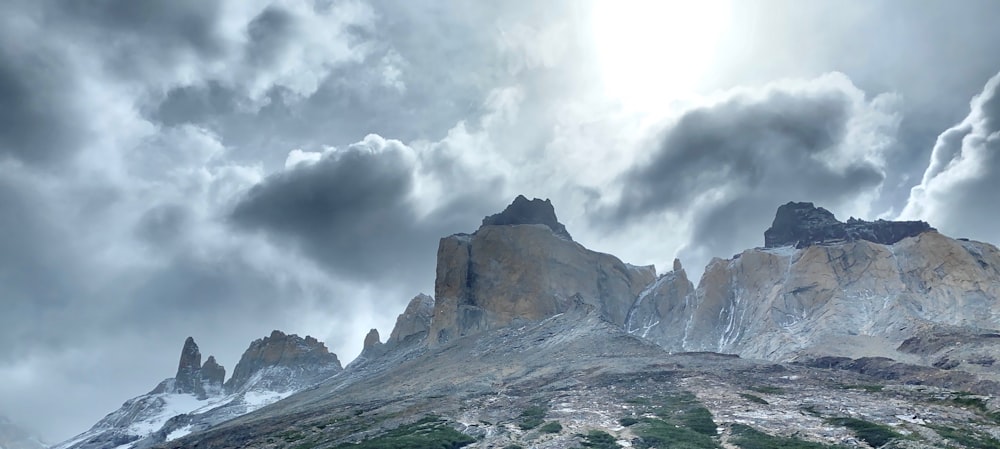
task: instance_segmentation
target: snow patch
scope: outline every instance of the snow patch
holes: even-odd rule
[[[284,392],[262,391],[249,391],[244,394],[243,402],[247,407],[247,412],[253,411],[273,403],[290,396],[293,392],[291,391]]]
[[[175,439],[180,438],[187,435],[191,433],[192,429],[192,426],[188,425],[175,430],[169,433],[166,437],[166,441],[171,441]]]

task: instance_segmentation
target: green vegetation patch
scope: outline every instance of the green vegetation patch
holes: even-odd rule
[[[667,422],[710,436],[715,436],[717,432],[717,425],[714,421],[709,410],[702,405],[692,393],[683,393],[662,399],[660,406],[654,409],[654,413]]]
[[[860,439],[864,441],[873,447],[879,447],[883,446],[893,439],[901,439],[903,436],[887,426],[860,419],[845,417],[827,419],[829,423],[845,427],[850,430]]]
[[[338,449],[457,449],[475,442],[473,438],[455,430],[448,425],[446,421],[437,416],[429,416],[413,424],[401,426],[377,437],[367,439],[357,444],[351,443],[345,443],[335,447]]]
[[[735,424],[731,427],[733,438],[730,442],[743,449],[832,449],[841,448],[844,446],[830,445],[807,441],[791,437],[783,437],[775,436],[761,432],[749,426],[739,424]]]
[[[760,397],[752,394],[746,393],[740,393],[740,396],[749,401],[755,403],[765,405],[769,404],[767,401]]]
[[[942,437],[957,443],[967,448],[974,449],[1000,449],[1000,442],[989,435],[985,433],[968,429],[959,429],[951,427],[930,425],[929,427],[933,429]]]
[[[545,416],[547,412],[547,407],[537,405],[533,405],[524,410],[518,417],[518,425],[523,430],[530,430],[543,424]]]
[[[644,419],[642,423],[634,427],[636,432],[641,441],[635,446],[641,449],[653,448],[706,449],[715,449],[720,447],[716,440],[708,435],[658,419]]]
[[[616,438],[606,432],[598,430],[591,430],[588,434],[584,436],[584,440],[581,445],[588,448],[599,449],[618,449],[622,447],[616,442]]]
[[[637,418],[631,417],[627,417],[619,419],[619,424],[625,427],[629,427],[636,424],[640,422]]]
[[[539,427],[539,431],[543,433],[558,433],[562,431],[562,425],[557,421],[550,421]]]

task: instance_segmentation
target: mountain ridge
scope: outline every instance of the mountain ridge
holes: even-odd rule
[[[146,448],[214,425],[232,418],[252,411],[316,384],[342,369],[336,355],[328,352],[324,344],[311,337],[302,338],[275,330],[268,336],[251,342],[229,380],[225,382],[225,370],[211,355],[202,365],[200,349],[193,337],[187,337],[182,348],[175,377],[165,379],[148,393],[128,400],[117,410],[104,417],[90,429],[55,446],[60,449]]]
[[[548,201],[519,196],[503,212],[486,217],[476,232],[454,234],[440,239],[434,297],[421,294],[411,299],[384,343],[375,328],[365,336],[363,352],[347,366],[284,398],[248,413],[234,413],[193,428],[183,415],[170,428],[194,432],[154,442],[163,448],[301,448],[400,447],[589,447],[599,437],[611,447],[770,447],[790,442],[811,447],[1000,447],[1000,411],[992,399],[1000,393],[995,354],[1000,354],[1000,251],[990,244],[947,238],[924,222],[838,221],[830,212],[811,203],[789,203],[779,207],[762,247],[748,249],[728,259],[713,258],[695,287],[678,259],[667,273],[628,264],[614,256],[591,251],[571,239]],[[854,428],[859,425],[885,430],[878,440]],[[747,446],[747,434],[772,443]]]

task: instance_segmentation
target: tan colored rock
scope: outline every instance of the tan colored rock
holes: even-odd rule
[[[986,243],[955,240],[932,231],[888,245],[862,240],[831,245],[747,250],[730,260],[715,259],[708,267],[693,294],[668,281],[650,291],[646,299],[656,303],[657,317],[664,317],[663,310],[683,314],[683,318],[671,318],[667,329],[650,328],[643,331],[666,348],[677,351],[714,351],[775,360],[788,360],[803,354],[906,357],[895,350],[902,342],[929,326],[956,326],[980,329],[996,329],[1000,320],[1000,250]],[[643,322],[652,310],[648,306],[632,318],[633,323]]]
[[[381,344],[380,337],[377,329],[372,328],[366,336],[363,343],[363,350],[366,350]]]
[[[294,372],[298,375],[308,376],[339,372],[342,368],[336,354],[330,353],[323,343],[310,336],[303,338],[293,334],[286,334],[275,329],[269,336],[252,342],[234,369],[232,377],[225,384],[226,390],[231,392],[238,391],[250,382],[258,372],[269,370],[276,373]],[[266,379],[269,383],[277,385],[284,381],[295,381],[280,373],[281,379]]]
[[[411,341],[417,341],[425,338],[429,331],[434,311],[434,299],[427,295],[423,294],[419,294],[411,299],[403,313],[398,316],[394,327],[386,344],[397,345]]]
[[[429,339],[432,344],[512,323],[519,320],[536,321],[567,311],[576,301],[592,306],[606,319],[623,326],[632,304],[645,286],[655,279],[655,268],[626,265],[614,256],[591,251],[576,242],[555,235],[548,226],[535,224],[497,226],[485,225],[472,235],[455,235],[442,239],[439,245],[434,314]]]

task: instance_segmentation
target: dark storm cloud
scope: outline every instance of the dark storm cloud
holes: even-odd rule
[[[920,184],[913,188],[906,209],[901,213],[904,217],[921,218],[929,221],[943,232],[959,237],[969,237],[988,241],[995,244],[1000,242],[1000,233],[996,225],[1000,218],[1000,211],[996,206],[997,194],[1000,190],[1000,73],[987,82],[982,92],[972,100],[968,116],[960,123],[940,134]]]
[[[316,163],[301,163],[289,169],[271,176],[253,188],[239,201],[231,215],[233,221],[240,227],[265,231],[295,242],[300,249],[341,275],[371,280],[417,272],[424,277],[431,273],[417,267],[432,263],[436,239],[445,233],[440,224],[421,220],[411,200],[416,160],[413,150],[396,141],[388,141],[376,136],[371,136],[342,150],[329,151]]]
[[[624,226],[633,221],[670,214],[689,217],[690,236],[680,255],[696,258],[696,268],[713,256],[726,256],[762,239],[763,230],[769,225],[777,206],[788,201],[812,201],[835,210],[844,203],[876,188],[884,179],[883,169],[875,160],[855,151],[848,137],[858,133],[854,119],[865,106],[862,94],[839,76],[820,78],[806,88],[771,87],[758,92],[741,92],[722,102],[685,113],[662,134],[647,159],[638,163],[622,176],[623,194],[614,206],[602,211],[603,221],[612,226]]]
[[[35,323],[53,309],[64,306],[76,280],[73,274],[59,268],[70,253],[66,245],[49,245],[48,241],[62,241],[64,236],[49,220],[38,206],[41,199],[6,177],[0,177],[0,266],[0,295],[3,305],[3,311],[0,315],[0,341],[23,342],[0,352],[0,363],[21,357],[32,350],[37,338],[33,335],[37,331]]]
[[[882,179],[881,170],[866,160],[852,161],[840,168],[825,159],[836,155],[838,145],[843,142],[853,107],[851,99],[838,90],[800,96],[789,92],[775,91],[760,99],[738,97],[720,104],[686,113],[667,131],[648,161],[635,167],[624,175],[624,193],[614,212],[614,218],[627,219],[684,206],[700,194],[714,188],[730,186],[749,192],[758,189],[788,188],[785,194],[809,194],[808,190],[830,190],[840,193],[850,193],[879,183]]]
[[[81,123],[72,93],[77,81],[67,72],[67,63],[51,51],[30,48],[30,43],[21,42],[0,30],[0,106],[0,153],[36,166],[57,163],[67,155],[74,153],[74,147],[84,136],[87,128]]]
[[[132,57],[146,58],[155,55],[163,55],[166,50],[175,51],[185,49],[207,56],[221,53],[225,46],[224,40],[217,30],[218,22],[221,18],[221,2],[206,3],[198,0],[154,0],[139,2],[127,0],[82,0],[60,4],[53,11],[64,14],[63,18],[106,31],[117,47],[115,62],[123,65],[114,67],[120,70],[128,70],[126,64],[133,62]]]

